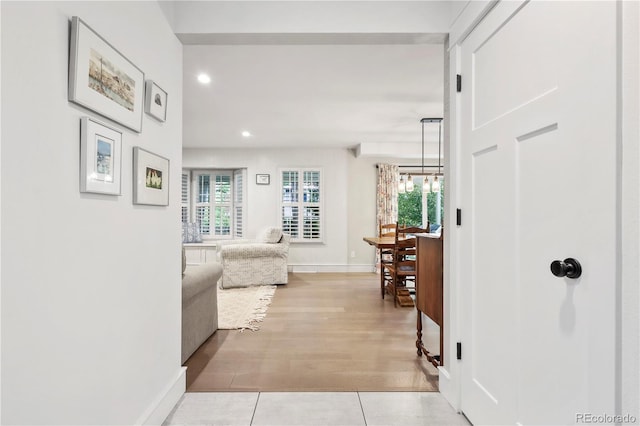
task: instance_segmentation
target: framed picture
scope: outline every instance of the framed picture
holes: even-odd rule
[[[155,118],[162,122],[166,121],[167,103],[167,93],[154,82],[151,80],[146,80],[145,97],[145,112]]]
[[[259,185],[269,185],[270,183],[270,175],[268,174],[256,174],[256,184]]]
[[[133,203],[137,204],[167,206],[169,203],[169,184],[170,180],[169,171],[169,159],[160,156],[138,147],[134,147],[133,152]]]
[[[69,90],[68,97],[69,101],[76,103],[139,133],[142,129],[142,120],[144,85],[144,73],[78,17],[74,16],[71,22],[70,57],[69,62]]]
[[[121,153],[122,133],[115,129],[88,117],[82,117],[81,122],[81,140],[80,191],[84,192],[114,195],[121,195]]]

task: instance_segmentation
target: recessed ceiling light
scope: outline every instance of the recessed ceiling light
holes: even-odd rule
[[[252,134],[248,131],[242,131],[242,133],[241,133],[243,137],[247,138],[252,136]]]
[[[203,73],[199,75],[198,76],[197,78],[200,83],[205,84],[209,84],[211,81],[211,79],[209,75]]]

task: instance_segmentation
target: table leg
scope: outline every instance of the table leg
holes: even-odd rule
[[[385,293],[385,285],[384,272],[385,274],[384,267],[382,262],[382,258],[380,256],[380,279],[381,291],[381,295],[382,299],[384,299]]]
[[[422,328],[421,311],[417,309],[417,341],[416,339],[417,354],[418,356],[422,356],[422,350],[423,346],[422,337]]]

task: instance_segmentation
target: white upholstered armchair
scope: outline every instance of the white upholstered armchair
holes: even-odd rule
[[[223,270],[221,288],[227,288],[244,287],[257,285],[284,284],[288,282],[288,269],[287,265],[290,236],[282,233],[281,228],[267,228],[254,240],[238,240],[226,242],[220,246],[220,259]]]

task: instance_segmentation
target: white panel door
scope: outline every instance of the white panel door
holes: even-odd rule
[[[461,229],[462,341],[463,347],[461,408],[474,424],[574,424],[580,413],[614,413],[616,348],[615,332],[616,250],[616,2],[499,2],[462,43],[461,143],[463,223]],[[550,272],[551,261],[575,258],[582,264],[582,276],[576,279],[557,277]]]

